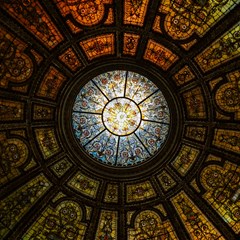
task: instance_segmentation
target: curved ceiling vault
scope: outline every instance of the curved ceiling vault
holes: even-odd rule
[[[1,60],[0,83],[0,221],[0,239],[91,240],[95,239],[136,240],[159,239],[212,239],[238,240],[240,225],[240,156],[240,0],[159,0],[153,1],[145,0],[1,0],[0,56]],[[126,106],[131,103],[144,121],[149,123],[149,129],[136,122],[129,134],[136,130],[131,136],[118,137],[116,157],[121,150],[120,165],[109,160],[112,153],[108,148],[110,140],[91,139],[95,133],[95,123],[89,113],[86,118],[80,118],[74,102],[89,105],[102,101],[96,93],[111,89],[123,79],[121,70],[129,74],[131,89],[141,96],[151,88],[159,88],[166,99],[169,116],[167,122],[161,123],[167,130],[165,135],[163,128],[154,127],[166,113],[166,105],[159,106],[159,99],[150,97],[140,106],[140,101],[124,100]],[[131,77],[131,71],[153,81],[153,85],[139,82],[140,77]],[[114,107],[119,105],[116,99],[106,108],[109,115]],[[86,92],[81,88],[90,82],[95,87]],[[143,112],[157,109],[156,118],[151,119],[152,114]],[[141,160],[141,149],[146,149],[146,161]],[[94,143],[86,153],[85,141]],[[120,110],[114,114],[119,118],[124,118],[124,113]],[[105,125],[112,131],[117,132],[115,125]],[[102,86],[112,78],[107,89]],[[107,76],[94,81],[99,74]],[[136,132],[142,127],[142,135]],[[150,117],[145,121],[144,116]],[[85,122],[92,123],[86,126]]]

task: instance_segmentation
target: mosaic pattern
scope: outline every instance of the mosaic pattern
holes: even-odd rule
[[[112,4],[112,0],[105,0],[101,1],[95,0],[85,1],[57,0],[53,0],[57,3],[56,4],[61,12],[61,14],[65,17],[71,14],[75,21],[76,21],[83,26],[93,26],[98,24],[101,23],[104,18],[106,14],[110,15],[112,14],[111,10],[113,9],[109,10],[107,5]]]
[[[240,192],[239,186],[240,178],[240,167],[236,165],[229,162],[226,162],[223,167],[215,165],[210,165],[203,170],[201,176],[201,182],[207,191],[204,195],[205,200],[213,207],[224,220],[226,222],[232,227],[236,234],[240,234],[240,200],[239,202]]]
[[[118,220],[118,216],[117,212],[110,211],[106,211],[102,210],[99,218],[98,225],[98,226],[95,239],[98,240],[109,240],[117,240],[117,232]]]
[[[94,38],[88,39],[81,42],[80,41],[80,46],[81,46],[87,56],[87,57],[89,60],[93,60],[95,58],[106,55],[113,55],[115,51],[114,44],[115,43],[114,34],[107,34],[109,35],[104,35],[98,36]]]
[[[128,135],[134,132],[138,127],[141,121],[141,114],[140,110],[136,104],[132,101],[126,98],[121,98],[119,97],[114,99],[107,103],[107,104],[104,108],[102,115],[103,121],[103,123],[108,131],[116,135],[121,136]]]
[[[153,188],[151,183],[148,181],[140,183],[139,184],[127,185],[126,189],[127,193],[126,200],[127,203],[132,202],[141,201],[152,198],[156,196],[156,194]]]
[[[65,80],[66,82],[66,77],[62,74],[56,69],[54,67],[50,67],[48,71],[45,75],[43,80],[41,82],[40,86],[36,95],[40,97],[42,97],[54,100],[56,99],[62,85]]]
[[[110,184],[109,185],[108,183],[107,188],[105,195],[104,202],[106,202],[117,203],[118,201],[118,185]]]
[[[179,71],[175,74],[173,78],[177,85],[178,86],[184,85],[186,84],[195,78],[195,76],[192,72],[190,68],[187,65],[185,66]]]
[[[140,35],[132,34],[128,33],[124,33],[124,38],[123,42],[124,40],[123,52],[124,54],[133,56],[136,55],[138,44],[140,39]]]
[[[164,70],[166,71],[178,58],[178,56],[173,53],[168,49],[160,44],[152,40],[149,40],[145,51],[144,58],[145,59],[155,64],[160,67]]]
[[[151,81],[137,73],[117,70],[99,75],[85,85],[80,91],[76,98],[73,108],[72,116],[73,120],[72,124],[76,138],[78,139],[82,147],[93,157],[104,163],[117,166],[127,166],[140,163],[157,153],[167,138],[170,120],[170,114],[167,102],[161,91]]]
[[[239,130],[221,129],[215,129],[213,144],[215,146],[235,153],[238,154],[240,153],[240,132]]]
[[[139,239],[143,240],[156,239],[165,239],[178,240],[178,238],[169,220],[163,222],[160,217],[156,212],[148,210],[139,213],[136,218],[134,222],[134,229],[129,229],[128,232],[128,240],[134,240]]]
[[[200,152],[198,149],[185,145],[183,145],[178,155],[172,163],[173,167],[180,173],[180,175],[184,176],[195,162]]]
[[[63,0],[2,0],[0,8],[0,187],[0,239],[15,240],[173,240],[223,240],[239,239],[240,234],[240,127],[240,93],[239,14],[240,0]],[[141,69],[140,73],[154,76],[154,84],[145,77],[130,71],[110,71],[116,63],[116,69]],[[169,94],[158,88],[158,84],[169,90]],[[97,77],[96,72],[105,72]],[[79,88],[74,88],[79,80]],[[72,88],[72,93],[66,92]],[[173,121],[180,118],[180,122]]]
[[[240,87],[239,83],[240,75],[240,69],[236,71],[228,74],[227,77],[229,81],[229,82],[220,86],[215,95],[215,100],[217,104],[223,111],[227,112],[234,113],[237,120],[240,120]]]
[[[72,48],[68,48],[64,53],[59,56],[59,58],[70,70],[74,72],[78,70],[82,65],[82,64],[77,56],[75,52]]]
[[[99,186],[100,183],[97,181],[91,178],[84,175],[80,172],[77,172],[73,178],[68,182],[68,186],[72,187],[72,188],[86,196],[93,198],[95,198],[96,197]]]
[[[164,191],[167,191],[172,188],[176,185],[176,181],[171,177],[169,173],[164,170],[164,171],[161,172],[157,177],[160,183],[160,184]]]
[[[79,205],[75,202],[71,201],[63,201],[55,207],[48,206],[33,225],[30,227],[22,239],[26,240],[39,239],[54,239],[79,240],[83,240],[85,233],[87,224],[82,223],[82,210]]]
[[[172,200],[172,202],[181,219],[190,235],[192,239],[207,240],[211,239],[212,240],[224,240],[224,239],[218,231],[212,224],[189,198],[184,192],[180,192],[179,194],[175,196]]]
[[[72,163],[71,163],[66,159],[68,158],[65,158],[61,160],[56,163],[52,166],[51,165],[51,169],[57,177],[61,177],[72,167]]]
[[[0,76],[0,87],[5,88],[8,86],[9,82],[20,83],[27,81],[32,75],[33,69],[33,64],[31,58],[24,52],[28,45],[21,41],[2,27],[0,27],[0,43],[1,41],[0,48],[1,67]]]
[[[7,0],[3,0],[1,7],[6,11],[26,28],[35,36],[46,46],[51,49],[58,45],[63,39],[62,35],[60,33],[50,18],[44,10],[39,1],[35,0],[24,1],[24,0],[11,1]]]
[[[126,0],[124,2],[124,24],[128,24],[140,26],[143,26],[144,21],[146,13],[148,8],[148,4],[149,0],[136,1]]]
[[[44,195],[51,185],[49,181],[45,177],[45,176],[41,174],[35,178],[28,182],[22,187],[6,198],[0,201],[0,218],[1,222],[0,229],[0,236],[3,237],[10,231],[13,229],[13,228],[30,209],[36,202],[40,197]]]
[[[198,141],[203,142],[205,141],[206,133],[207,130],[206,127],[196,126],[186,126],[185,132],[185,136],[190,139]]]
[[[174,39],[186,39],[196,33],[200,36],[202,36],[215,24],[225,15],[236,5],[237,5],[238,1],[234,0],[214,1],[216,0],[199,1],[183,0],[185,1],[177,0],[165,0],[161,2],[160,11],[167,14],[164,21],[164,27],[167,33]]]
[[[51,107],[46,106],[37,104],[34,104],[33,115],[33,120],[48,120],[53,119],[54,111],[55,110]]]
[[[187,111],[187,116],[191,119],[202,119],[206,118],[206,109],[205,105],[204,98],[201,88],[198,87],[191,90],[184,93],[183,92],[183,97],[186,105]]]
[[[39,146],[44,157],[44,159],[47,159],[51,157],[60,151],[60,148],[56,139],[54,129],[50,128],[38,128],[40,129],[36,129],[35,132]]]
[[[230,60],[235,58],[240,55],[239,38],[240,40],[240,26],[239,22],[236,26],[216,41],[200,54],[195,58],[197,63],[204,72],[208,71]]]
[[[15,138],[7,138],[5,133],[0,132],[0,186],[5,183],[18,176],[21,174],[20,167],[22,167],[26,162],[29,156],[29,151],[28,147],[21,139]]]
[[[0,97],[0,122],[12,121],[23,120],[24,116],[24,103],[22,102],[13,101],[9,100],[1,99]]]

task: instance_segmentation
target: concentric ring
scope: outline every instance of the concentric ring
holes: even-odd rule
[[[101,74],[91,80],[82,87],[77,95],[73,106],[72,117],[72,125],[75,136],[78,140],[81,146],[88,154],[102,163],[110,165],[123,167],[135,165],[141,163],[157,154],[166,140],[169,131],[170,115],[168,104],[163,94],[157,86],[151,81],[145,77],[135,72],[120,70],[116,70]]]

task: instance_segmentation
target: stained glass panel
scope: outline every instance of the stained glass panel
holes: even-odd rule
[[[171,51],[170,50],[159,43],[154,41],[150,39],[148,42],[145,52],[144,57],[144,59],[148,60],[160,67],[164,70],[167,70],[178,58],[178,56],[176,55]]]
[[[79,59],[75,52],[72,48],[68,48],[65,52],[60,55],[59,58],[70,70],[74,72],[78,70],[82,65],[82,64]]]
[[[32,1],[22,1],[24,0],[16,1],[12,1],[4,0],[1,5],[6,11],[18,21],[35,36],[44,44],[50,49],[54,48],[57,45],[64,39],[48,15],[44,10],[40,3],[36,0]]]
[[[11,232],[16,223],[20,221],[20,220],[30,209],[37,201],[39,199],[44,195],[51,186],[51,184],[43,174],[41,174],[36,177],[28,182],[23,186],[1,201],[0,202],[0,214],[1,218],[0,233],[0,237],[4,237],[10,230]]]
[[[19,169],[27,162],[29,155],[29,150],[27,145],[21,140],[17,138],[7,138],[7,133],[3,132],[0,132],[0,186],[21,174],[23,172]]]
[[[66,81],[66,77],[62,74],[55,68],[54,67],[50,67],[48,71],[45,75],[43,80],[42,80],[39,88],[37,94],[37,96],[44,97],[46,98],[55,100],[64,81]]]
[[[234,152],[238,154],[240,153],[240,132],[239,130],[221,129],[215,129],[213,144],[213,145],[222,149],[223,149]]]
[[[88,1],[83,1],[59,0],[55,0],[57,6],[61,12],[61,14],[65,17],[71,14],[74,19],[75,20],[79,23],[84,26],[93,26],[102,22],[104,15],[108,14],[110,19],[112,17],[112,8],[109,9],[109,5],[112,4],[112,0],[108,0],[98,1],[94,0]]]
[[[190,139],[202,142],[204,142],[206,135],[206,129],[207,131],[206,127],[198,126],[186,126],[185,131],[185,136]]]
[[[9,82],[22,83],[28,80],[32,76],[33,68],[33,63],[30,57],[24,52],[28,46],[6,30],[2,27],[0,27],[0,37],[1,41],[0,50],[1,65],[0,80],[0,87],[5,88],[8,86]]]
[[[154,155],[163,145],[168,135],[170,120],[170,113],[167,102],[163,94],[153,82],[141,75],[133,72],[116,70],[117,71],[107,72],[97,76],[90,81],[82,88],[77,96],[73,107],[72,120],[72,126],[74,130],[75,136],[79,141],[81,146],[93,157],[106,164],[117,166],[128,166],[140,163]]]
[[[140,35],[132,34],[128,33],[124,33],[124,42],[123,53],[129,55],[134,56],[136,54],[139,41],[140,37]]]
[[[63,201],[54,208],[50,206],[47,207],[37,220],[28,230],[25,234],[22,239],[26,240],[39,239],[48,239],[55,240],[59,239],[70,240],[83,240],[86,230],[87,224],[82,222],[83,215],[81,207],[77,203],[73,201]]]
[[[93,179],[85,175],[80,172],[77,172],[74,176],[68,183],[68,185],[77,191],[89,197],[94,198],[95,198],[99,187],[99,181]]]
[[[163,0],[160,7],[160,11],[168,15],[165,17],[164,26],[167,32],[172,38],[177,39],[187,39],[196,32],[199,36],[202,36],[215,24],[235,6],[237,5],[238,1],[234,0],[215,1],[215,0],[202,1],[180,0]]]
[[[163,222],[160,217],[156,212],[150,210],[146,210],[139,213],[136,218],[134,222],[134,229],[129,229],[128,232],[128,240],[139,240],[162,239],[177,240],[178,238],[169,220]]]
[[[106,35],[102,35],[92,38],[85,40],[80,42],[80,44],[83,49],[89,60],[91,60],[98,57],[106,55],[113,55],[115,51],[114,44],[115,40],[114,38],[114,34],[108,34]]]
[[[183,145],[178,155],[172,163],[173,167],[183,176],[185,175],[194,163],[196,160],[200,152],[198,149],[185,145]]]
[[[176,181],[171,177],[169,173],[164,170],[157,176],[157,177],[161,185],[161,187],[165,190],[163,191],[167,191],[172,188],[176,185]]]
[[[198,88],[191,89],[191,90],[184,93],[183,92],[183,97],[186,105],[187,111],[187,116],[191,119],[201,119],[206,118],[206,109],[205,105],[204,98],[202,91],[200,87],[196,87]]]
[[[124,2],[124,24],[129,24],[134,25],[143,26],[144,21],[146,13],[148,8],[148,4],[149,0],[136,1],[126,0]]]
[[[210,239],[215,240],[215,239],[224,240],[224,239],[218,231],[212,224],[198,208],[189,198],[183,191],[172,198],[172,202],[180,217],[191,237],[191,239],[208,240]]]
[[[117,212],[113,211],[108,211],[102,210],[99,218],[98,227],[96,234],[95,240],[114,240],[112,239],[117,240],[117,230],[118,220],[118,216]]]
[[[9,121],[23,120],[24,114],[24,103],[22,102],[13,101],[2,99],[0,97],[0,122]]]
[[[184,85],[194,79],[195,77],[190,68],[186,65],[176,73],[173,77],[174,80],[178,86]]]
[[[240,55],[239,38],[240,40],[240,23],[237,24],[237,25],[224,35],[213,43],[205,50],[201,53],[195,58],[197,63],[204,72],[208,71],[230,60],[235,58]]]
[[[203,170],[201,176],[201,181],[203,185],[207,191],[204,195],[204,197],[211,205],[220,215],[224,220],[226,222],[231,226],[234,231],[238,234],[240,233],[240,203],[239,199],[240,195],[240,189],[239,185],[240,179],[240,167],[236,165],[229,162],[226,162],[223,167],[215,165],[210,165]]]
[[[215,94],[215,100],[219,107],[223,110],[227,112],[231,112],[235,114],[235,118],[240,121],[240,86],[239,82],[240,76],[240,70],[238,70],[227,74],[227,77],[229,81],[218,88]]]
[[[118,201],[118,185],[112,184],[108,184],[107,187],[105,195],[104,202],[108,202],[117,203]]]
[[[40,129],[35,129],[35,132],[39,146],[43,155],[45,159],[47,159],[51,157],[55,154],[59,152],[60,148],[57,141],[55,134],[54,129],[50,128],[38,128]]]
[[[137,184],[127,185],[127,192],[126,201],[127,203],[132,202],[141,201],[152,198],[156,196],[156,193],[150,181],[146,181]]]

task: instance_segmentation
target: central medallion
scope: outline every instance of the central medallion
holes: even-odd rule
[[[112,133],[119,136],[129,135],[137,129],[141,121],[141,112],[139,108],[135,102],[127,98],[123,98],[119,97],[121,98],[116,98],[107,103],[103,111],[103,122],[107,129]]]
[[[73,106],[72,115],[72,125],[76,139],[85,152],[102,163],[119,167],[123,167],[135,165],[141,163],[157,154],[166,141],[169,130],[170,120],[170,113],[167,101],[159,88],[151,81],[147,78],[135,72],[120,70],[116,70],[100,74],[89,81],[82,87],[77,95]]]

